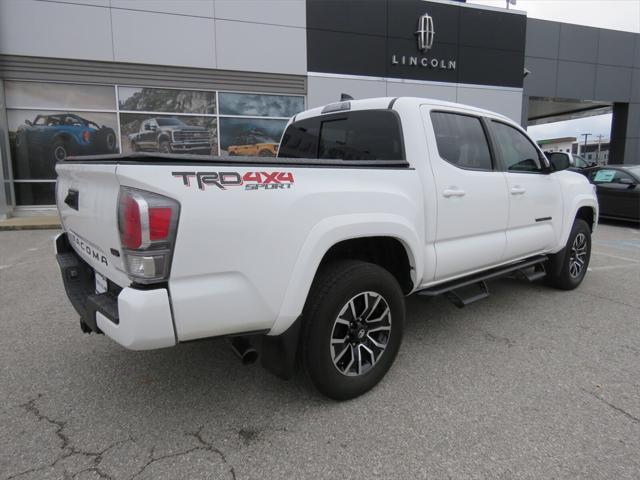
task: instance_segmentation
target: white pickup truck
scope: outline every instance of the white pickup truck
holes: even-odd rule
[[[83,331],[103,333],[128,349],[157,349],[203,338],[227,336],[245,362],[259,357],[266,368],[284,379],[291,376],[299,360],[321,393],[336,399],[354,398],[372,388],[388,371],[400,347],[405,314],[404,297],[410,294],[447,295],[459,308],[486,296],[488,279],[514,274],[531,281],[544,277],[549,284],[567,290],[577,287],[586,275],[598,207],[594,190],[585,177],[550,162],[517,124],[498,114],[468,106],[418,98],[377,98],[332,104],[296,115],[287,126],[276,158],[233,158],[140,154],[69,159],[57,165],[57,203],[64,231],[54,242],[67,294],[80,315]]]

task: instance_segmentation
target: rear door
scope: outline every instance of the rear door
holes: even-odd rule
[[[462,111],[448,111],[432,110],[427,106],[422,106],[422,112],[428,144],[437,146],[437,152],[432,152],[430,165],[437,189],[437,211],[435,247],[436,253],[436,265],[435,280],[441,280],[493,266],[502,261],[506,244],[505,230],[507,225],[508,201],[506,181],[503,173],[497,170],[488,138],[485,124],[482,118]]]
[[[513,260],[529,256],[552,249],[557,244],[562,224],[562,202],[561,187],[554,175],[549,173],[542,153],[524,133],[514,126],[501,121],[492,119],[488,122],[491,126],[492,137],[507,183],[509,202],[508,222],[506,236],[505,261]]]
[[[120,251],[120,242],[117,218],[117,209],[119,186],[116,176],[116,164],[98,164],[65,162],[57,164],[56,169],[58,173],[56,195],[56,201],[63,228],[67,232],[70,243],[74,249],[93,269],[122,286],[129,285],[130,281],[124,273],[124,267]]]

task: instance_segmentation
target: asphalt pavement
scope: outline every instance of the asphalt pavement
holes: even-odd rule
[[[82,334],[77,315],[66,298],[52,250],[53,231],[0,231],[0,479],[195,479],[492,478],[565,478],[640,479],[640,230],[629,224],[601,224],[595,236],[590,271],[580,289],[567,293],[507,278],[490,283],[491,297],[460,310],[443,298],[409,297],[405,340],[394,366],[375,390],[353,401],[338,403],[319,396],[299,374],[293,381],[281,381],[257,365],[242,366],[222,340],[201,341],[159,351],[129,352],[103,336]]]

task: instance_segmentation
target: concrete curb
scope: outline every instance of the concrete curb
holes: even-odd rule
[[[58,216],[49,215],[45,216],[21,217],[14,217],[4,220],[0,220],[0,231],[31,230],[60,229],[61,225]]]

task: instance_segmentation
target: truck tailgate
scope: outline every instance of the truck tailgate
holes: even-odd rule
[[[116,164],[70,163],[57,164],[56,169],[58,174],[56,196],[56,201],[62,224],[68,235],[69,243],[88,264],[98,272],[122,287],[128,286],[130,282],[125,272],[121,253],[117,214],[118,195],[120,186],[116,176]]]

